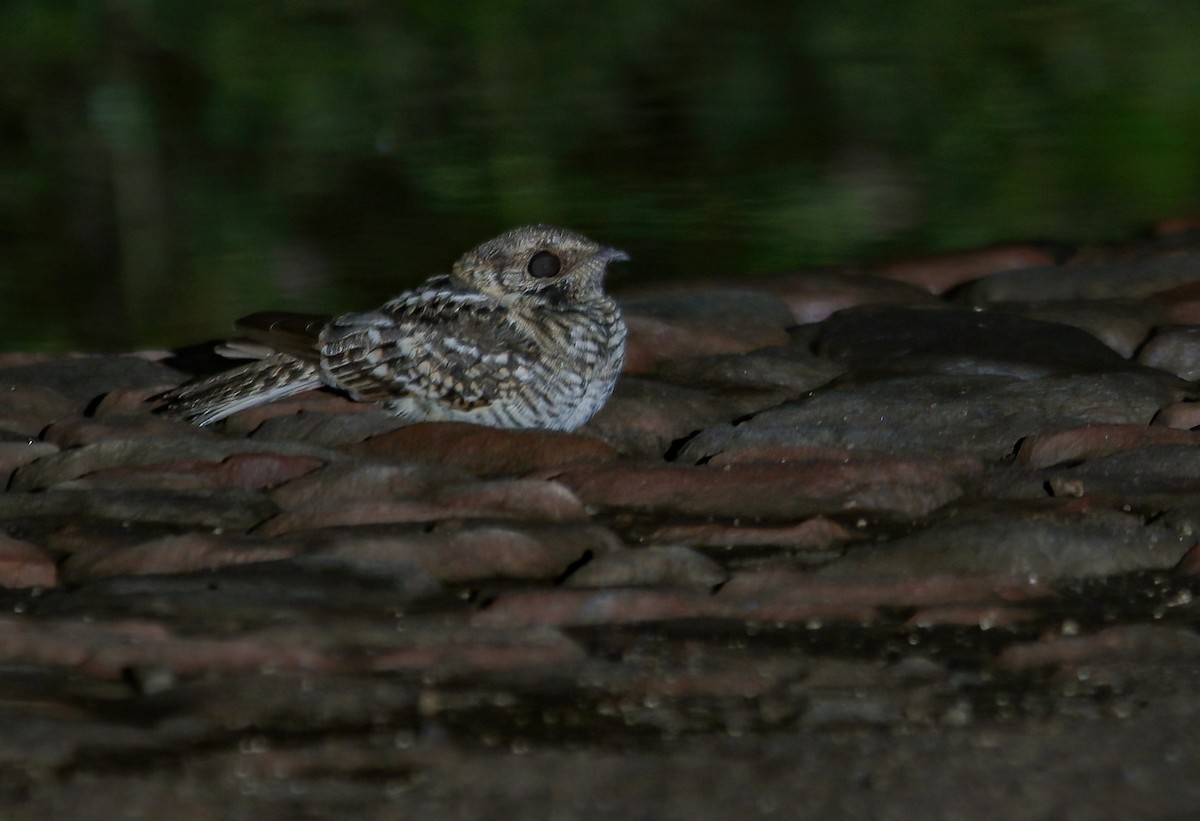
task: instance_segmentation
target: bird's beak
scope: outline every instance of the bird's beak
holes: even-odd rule
[[[594,255],[606,264],[614,262],[630,261],[630,256],[624,251],[608,246],[601,246],[600,250]]]

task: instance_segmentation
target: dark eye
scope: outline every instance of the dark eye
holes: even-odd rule
[[[533,255],[528,264],[527,270],[530,275],[537,278],[553,277],[561,271],[561,262],[555,254],[546,250],[542,250]]]

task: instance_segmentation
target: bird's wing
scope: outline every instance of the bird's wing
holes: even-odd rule
[[[343,315],[326,326],[321,338],[322,369],[328,379],[360,400],[380,400],[415,395],[427,397],[459,409],[480,408],[514,394],[540,359],[540,349],[508,319],[508,309],[496,301],[473,292],[454,289],[439,278],[422,289],[409,293],[376,311]]]

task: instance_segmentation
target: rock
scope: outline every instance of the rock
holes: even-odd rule
[[[523,475],[568,465],[606,462],[617,458],[617,452],[609,445],[593,437],[554,431],[530,430],[504,430],[457,422],[427,422],[414,424],[370,438],[344,449],[355,456],[406,461],[423,461],[456,466],[482,476]]]
[[[42,433],[41,438],[63,449],[69,449],[113,439],[126,439],[189,436],[204,439],[213,439],[216,435],[210,430],[189,425],[183,428],[177,420],[151,415],[148,411],[138,414],[119,415],[110,413],[93,418],[69,418],[53,423]]]
[[[1093,336],[1124,358],[1130,359],[1148,336],[1153,328],[1167,321],[1165,311],[1149,302],[1130,300],[1068,300],[1070,301],[994,303],[988,306],[989,311],[1015,314],[1039,321],[1077,327]]]
[[[58,573],[55,563],[47,553],[35,545],[0,533],[0,588],[52,588],[58,584]]]
[[[60,358],[45,362],[9,368],[0,371],[0,390],[17,386],[34,386],[52,391],[62,396],[80,414],[88,403],[100,395],[117,388],[148,388],[179,383],[180,372],[138,356],[118,355],[90,355]]]
[[[828,386],[803,399],[785,403],[738,424],[708,429],[691,440],[680,451],[679,460],[694,463],[710,460],[719,453],[745,448],[801,447],[853,448],[895,457],[909,456],[928,459],[967,455],[997,460],[1008,456],[1019,441],[1029,435],[1091,424],[1148,424],[1159,409],[1180,397],[1181,390],[1149,373],[1109,373],[1058,377],[1022,381],[1000,376],[914,376]]]
[[[1170,404],[1162,408],[1153,420],[1153,426],[1158,427],[1164,427],[1183,430],[1188,430],[1200,427],[1200,403],[1193,401],[1184,401]]]
[[[556,579],[581,559],[622,548],[619,539],[608,529],[588,523],[554,523],[465,521],[432,528],[392,525],[333,528],[304,534],[305,542],[316,555],[344,560],[363,561],[384,565],[394,562],[417,565],[444,583],[495,578]]]
[[[700,553],[687,547],[668,545],[610,552],[597,556],[566,578],[565,583],[568,587],[596,588],[603,587],[652,586],[712,588],[725,582],[729,575],[721,565]]]
[[[738,523],[728,525],[712,522],[696,524],[668,524],[657,527],[648,538],[653,541],[682,543],[695,547],[735,549],[741,547],[783,547],[818,550],[826,550],[863,537],[833,520],[823,516],[818,516],[794,525],[774,526],[745,525]]]
[[[1158,444],[1096,458],[1077,466],[1052,469],[1046,473],[1049,485],[1056,494],[1086,497],[1094,503],[1154,512],[1183,505],[1200,503],[1200,450],[1193,444]]]
[[[293,414],[274,416],[262,422],[253,432],[252,438],[258,441],[284,441],[293,440],[329,447],[339,447],[360,442],[371,437],[398,429],[411,423],[383,410],[372,410],[350,413],[326,413],[301,410]]]
[[[1003,575],[1043,580],[1071,577],[1091,577],[1174,567],[1192,543],[1168,528],[1143,525],[1139,517],[1097,511],[1083,515],[1056,515],[1021,518],[991,515],[953,517],[904,537],[876,546],[857,548],[817,572],[830,577],[877,577],[917,579],[936,576]]]
[[[869,306],[838,313],[821,325],[815,344],[815,352],[853,370],[900,372],[1009,375],[1025,379],[1050,375],[1130,370],[1127,361],[1086,332],[1070,326],[1029,319],[1010,314],[945,308],[936,310],[891,306]]]
[[[946,474],[921,463],[897,461],[866,464],[815,461],[780,465],[752,464],[727,465],[723,467],[620,464],[567,470],[553,477],[572,488],[587,504],[649,512],[657,515],[752,517],[780,520],[851,511],[918,518],[961,496],[960,486]]]
[[[577,589],[541,590],[503,595],[471,619],[473,625],[489,627],[500,626],[508,627],[529,625],[556,626],[619,625],[689,619],[730,617],[733,612],[710,594],[680,590],[643,590],[627,588],[596,590]]]
[[[671,360],[662,363],[655,369],[655,376],[665,381],[692,387],[726,392],[735,391],[756,391],[778,394],[785,391],[793,396],[800,395],[824,385],[843,373],[845,369],[796,345],[762,349],[744,354],[705,356]],[[632,382],[634,378],[627,378],[622,382]]]
[[[283,511],[296,511],[342,505],[354,502],[384,501],[419,498],[433,494],[448,485],[472,482],[475,477],[461,468],[427,462],[372,462],[347,460],[335,463],[276,488],[270,496]]]
[[[1160,308],[1164,315],[1163,324],[1170,323],[1187,326],[1200,324],[1200,282],[1189,282],[1151,295],[1149,301]]]
[[[965,286],[960,296],[967,303],[977,305],[1017,300],[1040,301],[1082,299],[1140,298],[1176,286],[1200,280],[1200,253],[1186,252],[1154,253],[1122,259],[1095,259],[1063,266],[1042,267],[999,273]]]
[[[554,482],[531,480],[496,480],[488,482],[474,482],[442,487],[423,497],[363,500],[336,497],[320,503],[303,506],[275,517],[258,530],[261,535],[274,536],[293,531],[327,527],[371,524],[436,521],[450,519],[487,518],[499,519],[508,518],[548,521],[586,521],[587,517],[582,504],[567,488]]]
[[[44,488],[98,471],[118,467],[140,467],[158,464],[177,464],[184,461],[222,462],[236,454],[273,454],[304,457],[330,462],[345,458],[339,452],[298,443],[261,443],[238,439],[220,439],[202,436],[179,436],[175,437],[125,438],[109,439],[48,455],[14,473],[10,490],[27,491]]]
[[[221,424],[224,432],[234,434],[250,434],[257,431],[265,422],[304,413],[327,415],[369,413],[376,414],[379,406],[369,402],[357,402],[346,397],[326,390],[312,390],[277,401],[252,407],[229,416]]]
[[[248,530],[276,514],[279,510],[268,498],[257,492],[234,487],[179,490],[140,487],[129,489],[109,489],[57,487],[38,493],[9,493],[0,495],[0,520],[39,517],[66,519],[77,517],[94,517],[122,522],[141,522],[235,530]]]
[[[622,456],[644,459],[662,459],[674,443],[711,425],[731,421],[752,411],[773,405],[782,399],[781,393],[736,391],[722,392],[692,388],[644,378],[627,376],[620,380],[613,395],[603,409],[581,429],[580,433],[601,439],[616,449]]]
[[[37,441],[27,438],[22,440],[12,441],[0,441],[0,487],[7,486],[10,476],[16,469],[32,463],[45,456],[58,452],[59,448],[54,443]]]
[[[645,373],[660,361],[708,354],[738,353],[788,342],[784,329],[795,323],[791,312],[785,303],[765,293],[733,290],[706,290],[689,293],[678,293],[623,301],[622,308],[629,331],[624,369],[626,373]]]
[[[1200,435],[1167,427],[1147,427],[1140,425],[1088,425],[1081,427],[1029,436],[1021,442],[1016,455],[1016,463],[1036,468],[1089,460],[1119,452],[1157,444],[1200,444]]]
[[[12,434],[19,434],[28,438],[37,438],[42,430],[55,421],[81,415],[84,409],[83,405],[75,405],[64,395],[52,389],[38,385],[6,384],[2,378],[4,372],[0,372],[0,425],[0,429],[12,439]]]
[[[803,272],[757,281],[759,287],[783,300],[789,306],[795,323],[808,323],[821,322],[834,312],[861,305],[880,304],[933,305],[939,302],[925,290],[909,284],[871,275],[833,272]]]
[[[297,551],[296,545],[277,541],[265,542],[261,540],[223,535],[189,533],[111,549],[94,550],[72,555],[63,564],[63,580],[69,584],[80,584],[112,576],[185,573],[247,563],[276,561],[294,556]]]
[[[1200,381],[1200,326],[1167,326],[1158,328],[1154,334],[1138,353],[1137,360],[1141,364],[1174,374],[1187,381]]]
[[[1189,660],[1193,663],[1200,660],[1200,636],[1191,630],[1175,627],[1148,625],[1122,625],[1107,628],[1089,636],[1062,636],[1034,643],[1017,644],[1002,650],[997,661],[1003,669],[1021,671],[1039,667],[1062,666],[1074,668],[1084,665],[1104,665],[1119,661],[1133,661],[1147,670],[1152,670],[1156,662]]]
[[[1045,249],[1031,245],[1005,245],[993,247],[955,252],[927,258],[901,261],[883,266],[874,272],[876,276],[913,284],[935,294],[941,294],[961,284],[1002,272],[1034,268],[1044,268],[1056,265],[1055,256]]]
[[[207,488],[235,487],[249,489],[268,489],[309,473],[324,465],[324,461],[311,456],[291,456],[275,453],[245,453],[232,455],[220,462],[200,460],[184,460],[147,465],[111,467],[91,472],[84,477],[70,482],[71,488],[141,488],[183,490]]]

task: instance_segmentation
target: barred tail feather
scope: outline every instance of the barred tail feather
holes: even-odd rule
[[[277,354],[229,371],[186,384],[161,396],[162,404],[155,410],[168,415],[185,418],[199,426],[211,424],[240,411],[319,387],[322,383],[316,365],[282,354]]]

